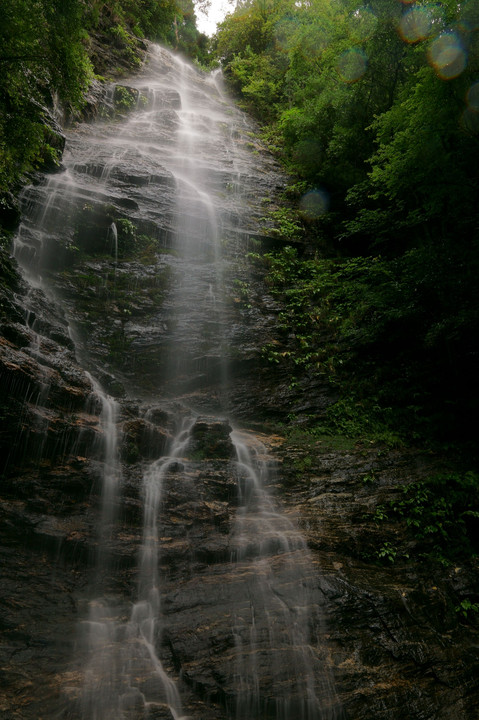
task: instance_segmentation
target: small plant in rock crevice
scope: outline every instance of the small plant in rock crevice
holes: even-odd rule
[[[139,93],[136,89],[127,87],[122,85],[116,85],[114,91],[113,101],[116,110],[120,112],[126,112],[130,111],[136,107],[138,100]]]
[[[468,597],[459,603],[454,609],[456,614],[460,615],[464,619],[468,621],[475,616],[477,617],[479,613],[479,603],[473,603]]]
[[[404,486],[396,497],[388,502],[377,507],[373,517],[376,523],[403,523],[415,539],[419,553],[425,556],[434,557],[444,564],[475,555],[478,550],[479,512],[479,477],[475,472],[441,474]],[[388,540],[377,553],[377,557],[393,562],[400,551]]]
[[[405,552],[401,552],[399,548],[392,543],[386,540],[377,552],[376,555],[379,560],[386,560],[392,563],[399,559],[409,559],[409,554]]]

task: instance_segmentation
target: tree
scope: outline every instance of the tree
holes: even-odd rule
[[[84,8],[80,0],[10,0],[2,6],[2,22],[0,32],[0,168],[0,191],[5,192],[22,178],[24,174],[45,161],[54,161],[56,156],[55,140],[48,118],[53,92],[57,92],[61,101],[67,106],[79,107],[92,74],[92,70],[83,41],[82,21]]]

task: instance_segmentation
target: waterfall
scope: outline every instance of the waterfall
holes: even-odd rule
[[[115,265],[119,264],[118,263],[118,233],[117,228],[115,222],[112,222],[109,229],[108,234],[112,238],[113,244],[113,249],[115,261]]]
[[[66,720],[239,720],[337,720],[341,717],[324,639],[327,635],[314,563],[294,517],[283,509],[275,491],[277,467],[256,435],[232,427],[238,384],[244,382],[242,362],[256,329],[246,312],[244,327],[235,308],[235,282],[247,286],[244,256],[249,243],[257,242],[267,183],[276,191],[283,181],[273,160],[256,156],[251,147],[249,120],[225,97],[217,74],[206,76],[163,48],[152,47],[144,70],[127,83],[138,96],[137,106],[121,117],[115,114],[113,91],[98,122],[76,125],[68,131],[63,170],[23,192],[23,219],[14,250],[34,293],[24,311],[43,318],[42,333],[53,338],[60,322],[91,389],[100,440],[86,459],[101,484],[96,511],[98,527],[89,539],[92,565],[77,602],[78,630],[55,718]],[[91,507],[83,513],[91,523]]]
[[[294,521],[280,509],[267,485],[274,485],[275,467],[264,446],[256,436],[235,431],[232,436],[237,455],[237,473],[240,498],[232,558],[236,563],[238,572],[246,576],[251,611],[236,618],[233,628],[235,639],[238,690],[234,718],[241,720],[274,716],[278,720],[334,720],[340,716],[336,703],[333,679],[325,661],[312,646],[311,625],[325,625],[320,610],[315,605],[313,588],[314,572],[312,560],[304,539]],[[263,687],[265,659],[273,678],[268,677],[269,687]],[[267,634],[267,642],[258,647],[258,636]]]

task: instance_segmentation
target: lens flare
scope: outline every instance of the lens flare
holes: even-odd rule
[[[459,37],[456,32],[450,31],[439,35],[430,45],[428,55],[430,64],[434,67],[437,75],[441,78],[447,80],[457,77],[462,73],[466,66],[466,53]]]
[[[476,82],[470,87],[467,93],[466,98],[467,103],[470,109],[476,112],[479,112],[479,82]]]
[[[378,21],[377,17],[371,9],[367,7],[360,7],[353,13],[349,19],[349,29],[352,36],[359,41],[366,41],[372,37],[376,28]]]
[[[318,218],[329,210],[329,194],[323,189],[315,189],[307,193],[301,198],[299,206],[301,212],[306,219],[313,220]]]
[[[471,32],[479,29],[479,0],[468,0],[468,2],[462,3],[459,15],[461,25],[467,30]]]
[[[465,109],[465,110],[462,116],[461,121],[463,129],[470,133],[475,135],[479,134],[479,112],[469,107]]]
[[[330,37],[328,31],[324,28],[319,29],[314,26],[300,26],[296,19],[285,18],[275,25],[275,39],[278,47],[288,50],[293,49],[294,54],[301,53],[303,57],[316,58],[327,48],[330,42]]]
[[[363,50],[355,47],[344,52],[339,58],[337,64],[337,70],[342,80],[347,83],[354,83],[361,79],[367,68],[367,57]]]
[[[414,7],[407,11],[402,17],[399,24],[399,32],[403,40],[409,43],[414,43],[429,37],[432,33],[432,28],[433,24],[431,11],[427,8],[423,7]]]
[[[292,39],[298,28],[298,24],[295,19],[285,18],[277,23],[276,22],[275,31],[276,43],[281,48],[285,50],[289,48]]]

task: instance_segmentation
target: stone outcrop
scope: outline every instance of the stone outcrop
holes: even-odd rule
[[[296,467],[305,457],[305,449],[286,443],[280,436],[261,437],[279,464],[270,489],[280,498],[284,513],[299,523],[311,553],[303,574],[311,604],[311,643],[336,680],[336,704],[343,707],[344,717],[366,720],[385,717],[400,720],[406,709],[409,718],[473,718],[476,710],[477,629],[454,610],[464,598],[475,598],[479,588],[474,566],[443,567],[415,557],[414,540],[403,530],[410,557],[385,566],[374,559],[374,551],[391,537],[391,527],[380,528],[371,518],[374,510],[411,478],[417,479],[434,471],[440,461],[417,452],[379,454],[377,448],[333,450],[323,441],[306,453],[311,462],[307,470]],[[83,667],[80,655],[74,653],[75,639],[89,583],[90,562],[96,551],[102,458],[82,455],[64,455],[61,462],[46,455],[40,464],[10,472],[2,493],[2,562],[4,582],[2,593],[4,694],[0,708],[5,718],[53,717],[60,707],[63,718],[76,718],[75,699],[81,694]],[[248,563],[231,563],[237,534],[238,486],[227,423],[201,418],[187,458],[172,465],[165,480],[161,510],[160,565],[162,588],[162,632],[157,651],[167,672],[177,681],[188,717],[222,719],[233,716],[238,699],[234,678],[237,671],[232,622],[248,627],[255,593],[260,593],[254,550],[249,551]],[[135,598],[136,565],[142,533],[141,464],[128,459],[124,467],[120,522],[111,545],[116,570],[110,581],[114,595]],[[290,678],[287,661],[273,661],[259,615],[257,629],[266,644],[258,653],[265,665],[259,668],[264,713]],[[272,549],[267,562],[284,599],[299,590],[288,586],[288,576],[281,553]],[[125,449],[137,429],[146,432],[147,423],[131,419],[131,408],[119,423]],[[168,416],[170,429],[147,421],[160,433],[171,433],[172,414],[156,409],[163,423]],[[285,670],[271,677],[268,667],[276,663]],[[373,486],[362,481],[373,473],[376,479]],[[90,428],[98,434],[98,416]],[[296,562],[307,562],[301,552]]]
[[[404,486],[424,479],[448,467],[445,459],[415,450],[385,452],[380,448],[355,448],[339,451],[325,438],[306,451],[312,465],[298,472],[297,463],[304,459],[304,446],[284,445],[280,451],[285,463],[281,494],[288,506],[295,508],[307,539],[321,568],[321,588],[326,600],[334,657],[337,688],[349,717],[362,720],[370,717],[399,718],[401,714],[416,718],[468,718],[474,716],[475,692],[471,692],[479,658],[476,651],[477,627],[472,617],[466,620],[457,610],[463,600],[478,597],[477,560],[456,564],[444,564],[423,554],[414,535],[406,524],[378,520],[376,511],[401,494]],[[386,543],[401,549],[396,558],[380,560],[379,552]]]

